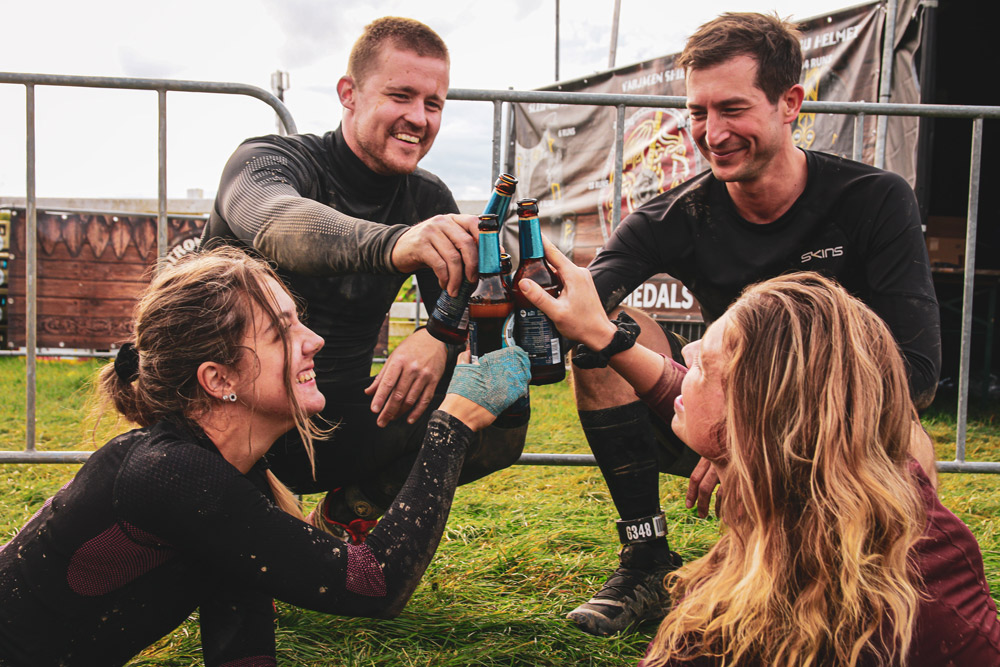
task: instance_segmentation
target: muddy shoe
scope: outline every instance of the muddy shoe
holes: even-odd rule
[[[344,522],[335,521],[329,517],[326,506],[327,497],[318,502],[316,506],[306,517],[306,522],[318,529],[346,542],[357,544],[363,543],[371,530],[377,524],[377,520],[368,520],[359,518]]]
[[[669,608],[669,597],[663,582],[665,576],[682,565],[682,559],[677,553],[667,550],[655,554],[637,553],[636,546],[625,546],[620,555],[620,565],[594,597],[569,613],[567,617],[583,631],[593,635],[605,636],[629,630],[648,620],[657,620],[663,618]]]

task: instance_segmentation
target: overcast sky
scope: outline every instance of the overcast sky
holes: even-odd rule
[[[429,0],[422,2],[395,0],[177,0],[155,3],[114,0],[0,0],[0,13],[5,29],[0,48],[0,71],[237,82],[269,89],[272,71],[288,71],[291,85],[284,98],[301,132],[322,133],[337,126],[341,116],[334,83],[345,70],[349,48],[367,22],[384,15],[410,16],[428,24],[442,36],[451,50],[451,87],[528,90],[555,81],[555,0]],[[155,92],[38,87],[35,94],[38,197],[156,197],[157,96]],[[224,95],[168,93],[168,196],[185,197],[191,188],[213,197],[223,163],[242,139],[275,131],[272,109],[256,99]],[[773,11],[799,20],[860,3],[847,0],[621,0],[617,67],[680,51],[686,35],[722,11]],[[438,139],[422,165],[441,176],[460,199],[484,199],[490,188],[492,104],[450,101]],[[614,0],[560,0],[560,80],[574,79],[608,67]],[[0,196],[25,196],[25,86],[0,83]]]

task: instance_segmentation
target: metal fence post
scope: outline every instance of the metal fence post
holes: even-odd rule
[[[158,209],[157,232],[157,271],[167,253],[168,238],[167,219],[167,123],[166,90],[158,90]]]
[[[956,462],[965,463],[971,348],[971,338],[975,272],[975,260],[978,208],[978,195],[981,161],[983,118],[976,118],[973,123],[970,171],[970,192],[967,219],[963,297],[963,317],[960,352],[959,393],[957,430],[956,437]]]
[[[26,88],[26,154],[27,216],[25,232],[26,267],[26,428],[25,444],[26,451],[35,452],[36,434],[37,363],[36,353],[37,343],[37,211],[35,206],[36,180],[35,86],[28,84]]]

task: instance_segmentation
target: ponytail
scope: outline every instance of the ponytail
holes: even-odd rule
[[[138,388],[139,359],[133,343],[124,343],[120,349],[117,357],[99,370],[97,381],[97,390],[100,397],[97,412],[97,422],[107,410],[109,403],[123,417],[130,422],[147,427],[156,421],[147,419],[151,411],[141,406]]]
[[[302,520],[303,517],[300,503],[294,494],[269,470],[266,470],[266,476],[277,506],[282,510],[291,515]]]

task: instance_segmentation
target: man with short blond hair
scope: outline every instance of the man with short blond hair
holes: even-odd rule
[[[398,48],[403,48],[420,56],[439,59],[450,65],[450,55],[446,45],[439,35],[423,23],[412,19],[399,17],[383,17],[369,24],[353,46],[348,59],[347,75],[357,82],[362,82],[371,69],[377,66],[378,57],[382,54],[382,46],[387,42]]]
[[[455,295],[463,276],[475,279],[478,256],[476,215],[459,215],[453,196],[442,181],[417,165],[433,144],[439,130],[449,82],[449,55],[443,40],[427,26],[410,18],[384,17],[369,24],[351,52],[348,71],[336,84],[344,115],[340,128],[322,135],[269,136],[246,140],[226,164],[204,242],[219,240],[250,247],[272,260],[295,293],[304,299],[310,326],[327,340],[316,360],[317,381],[328,401],[322,417],[337,427],[328,442],[317,443],[315,479],[301,443],[293,431],[275,445],[267,461],[279,478],[299,493],[328,492],[309,518],[316,526],[360,542],[400,488],[414,461],[432,408],[439,404],[459,350],[434,339],[422,327],[398,345],[374,380],[370,375],[374,348],[386,313],[408,275],[415,275],[425,302],[434,304],[442,288]],[[514,463],[523,447],[528,414],[504,417],[476,438],[461,473],[462,484]]]

